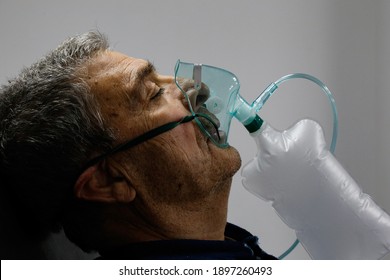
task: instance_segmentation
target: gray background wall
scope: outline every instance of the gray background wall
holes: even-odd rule
[[[390,1],[382,0],[247,0],[237,1],[227,0],[167,1],[135,0],[88,1],[70,0],[64,1],[42,0],[29,1],[11,0],[0,0],[0,83],[17,74],[22,67],[35,61],[67,37],[93,29],[98,29],[109,36],[112,48],[132,56],[148,59],[155,63],[160,73],[171,74],[177,58],[187,61],[200,62],[229,69],[239,77],[242,86],[241,95],[252,101],[269,83],[288,73],[305,72],[316,76],[326,83],[335,96],[340,118],[336,156],[366,193],[370,194],[379,205],[390,213],[390,132],[388,124],[390,120],[390,86],[388,82],[390,71]],[[278,129],[285,129],[302,117],[309,117],[321,123],[329,142],[331,135],[332,116],[328,102],[319,89],[304,82],[291,82],[287,87],[281,87],[261,111],[261,116]],[[282,223],[269,204],[252,196],[243,189],[238,173],[234,179],[229,211],[229,219],[259,235],[263,247],[272,254],[279,255],[295,240],[294,233]],[[255,145],[242,126],[234,121],[229,142],[240,151],[244,164],[255,155]],[[47,255],[54,258],[89,257],[72,248],[60,237],[54,237],[46,246]],[[308,259],[308,254],[299,246],[288,258],[293,259]]]

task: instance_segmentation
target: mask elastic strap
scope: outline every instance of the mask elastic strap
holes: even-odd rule
[[[96,164],[108,156],[121,152],[148,140],[157,136],[172,129],[181,124],[189,122],[193,120],[198,115],[191,115],[183,117],[180,121],[171,122],[155,128],[129,141],[125,142],[98,156],[90,160],[85,166],[83,170]]]

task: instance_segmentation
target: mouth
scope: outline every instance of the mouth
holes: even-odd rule
[[[215,142],[222,145],[226,143],[226,140],[227,136],[225,132],[221,130],[219,130],[220,124],[220,122],[217,117],[206,109],[206,108],[202,106],[197,110],[196,114],[200,114],[197,118],[198,123],[200,126],[203,133],[210,138]],[[206,117],[202,117],[202,115],[208,116]]]

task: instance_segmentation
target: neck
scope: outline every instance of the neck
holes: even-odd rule
[[[109,240],[117,244],[111,244],[107,246],[119,246],[125,243],[159,240],[180,239],[215,240],[224,240],[224,232],[227,220],[227,208],[230,189],[230,181],[227,186],[220,187],[218,191],[214,191],[206,197],[202,199],[177,203],[155,202],[145,204],[142,199],[135,201],[130,205],[124,205],[116,207],[109,220],[111,224],[107,227],[110,229],[106,236],[110,236]]]

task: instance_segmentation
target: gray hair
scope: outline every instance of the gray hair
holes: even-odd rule
[[[19,209],[26,228],[33,226],[35,233],[38,237],[43,237],[51,230],[59,228],[67,200],[72,196],[73,186],[83,166],[93,153],[109,148],[113,140],[112,134],[105,124],[99,111],[99,107],[90,91],[88,84],[84,81],[80,71],[88,60],[107,49],[108,43],[104,36],[97,32],[90,32],[82,35],[70,38],[39,61],[22,71],[19,76],[0,87],[0,162],[1,187],[13,200],[14,209]]]

